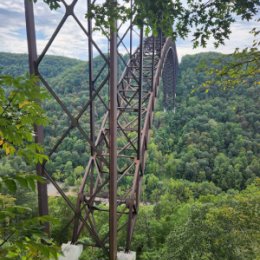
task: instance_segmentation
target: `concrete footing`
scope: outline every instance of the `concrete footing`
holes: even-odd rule
[[[70,242],[66,243],[68,244],[62,244],[61,248],[62,250],[63,256],[59,256],[59,260],[79,260],[79,258],[83,250],[83,245],[76,245],[70,244]],[[136,252],[131,251],[127,253],[123,251],[119,251],[118,253],[117,251],[117,260],[136,260]]]
[[[63,256],[59,256],[59,260],[78,260],[83,250],[83,245],[74,245],[69,243],[71,242],[66,243],[68,244],[62,244],[62,246],[61,248],[64,255]]]
[[[136,252],[131,251],[127,253],[123,251],[119,251],[121,252],[117,252],[117,260],[136,260]]]

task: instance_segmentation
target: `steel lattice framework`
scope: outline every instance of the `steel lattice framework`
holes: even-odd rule
[[[116,260],[117,242],[117,236],[125,236],[125,251],[130,250],[130,246],[139,206],[142,180],[145,169],[146,153],[149,140],[149,131],[152,125],[153,114],[160,81],[162,76],[164,105],[166,109],[174,109],[176,77],[178,62],[175,44],[170,38],[165,38],[159,30],[158,37],[151,36],[144,38],[143,33],[143,28],[137,29],[130,20],[120,35],[120,30],[124,24],[117,25],[115,20],[116,32],[111,30],[109,39],[110,47],[110,52],[107,56],[98,46],[93,36],[92,19],[87,19],[87,26],[84,26],[75,14],[74,8],[79,0],[74,0],[68,5],[64,0],[60,0],[65,9],[65,13],[47,44],[38,57],[36,50],[36,43],[33,6],[31,1],[25,0],[25,8],[29,56],[30,73],[38,75],[42,83],[47,89],[60,106],[70,121],[69,126],[54,145],[49,153],[50,160],[65,138],[76,128],[88,145],[90,154],[80,186],[76,205],[69,199],[48,170],[45,163],[37,166],[37,172],[52,182],[74,213],[73,217],[68,224],[73,226],[72,243],[76,243],[83,231],[87,231],[92,240],[92,245],[102,248],[105,254],[109,255],[111,260]],[[85,34],[88,47],[88,86],[88,96],[86,103],[76,115],[72,114],[39,70],[40,65],[50,47],[68,18],[72,17],[80,29]],[[43,215],[48,214],[47,189],[45,184],[38,184],[39,206],[39,213]],[[94,75],[93,58],[93,47],[104,60],[104,64]],[[43,128],[36,125],[36,142],[43,143]],[[97,225],[101,217],[110,224],[107,231]],[[84,128],[80,121],[82,117],[86,112],[89,116],[88,127]],[[121,77],[117,78],[118,72],[118,60],[124,67]],[[127,56],[122,56],[118,50],[120,46],[127,50]],[[102,116],[96,113],[97,106],[102,106]],[[133,50],[134,42],[138,37],[139,47]],[[103,97],[107,87],[109,99]],[[88,8],[96,1],[88,0]]]

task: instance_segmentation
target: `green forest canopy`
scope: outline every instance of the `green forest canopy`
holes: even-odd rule
[[[255,259],[259,253],[259,232],[259,224],[257,220],[259,216],[259,176],[260,172],[259,155],[259,132],[260,127],[259,108],[259,85],[251,83],[224,90],[213,85],[207,93],[202,85],[210,77],[205,70],[205,63],[208,68],[215,68],[214,59],[229,59],[229,56],[216,53],[205,53],[185,56],[180,65],[177,93],[177,106],[176,113],[163,111],[162,97],[159,95],[151,141],[149,145],[149,156],[145,175],[143,200],[148,203],[141,208],[133,243],[133,249],[137,251],[139,260],[154,259],[173,259],[251,259]],[[40,68],[62,100],[67,104],[72,112],[78,111],[84,103],[84,95],[87,95],[86,82],[83,77],[88,66],[86,62],[61,57],[47,56]],[[80,182],[88,156],[88,152],[79,134],[66,138],[59,150],[50,160],[48,166],[56,180],[64,182],[68,185],[76,185]],[[36,215],[36,194],[26,192],[19,187],[9,198],[2,197],[4,210],[12,202],[19,206],[27,206],[34,210],[18,212],[19,217],[15,219],[9,216],[9,222],[5,222],[3,227],[5,231],[24,218]],[[50,213],[52,217],[62,217],[62,221],[52,224],[52,236],[58,244],[70,240],[71,230],[63,230],[63,224],[69,220],[72,213],[59,198],[50,198]],[[49,145],[55,143],[55,134],[63,130],[66,124],[64,116],[53,99],[49,98],[44,105],[50,123],[45,129],[46,151]],[[27,71],[27,55],[0,53],[1,73],[17,76]],[[0,171],[2,177],[30,171],[31,167],[20,157],[7,157],[1,152]],[[101,60],[98,56],[95,60],[95,68],[102,66]],[[98,259],[99,251],[92,251],[93,260]],[[22,237],[29,234],[24,231],[18,234]],[[81,258],[90,254],[87,248]],[[106,226],[106,221],[101,219],[101,223]],[[12,255],[7,259],[16,259]],[[204,67],[198,66],[203,61]],[[122,245],[123,240],[118,244]]]

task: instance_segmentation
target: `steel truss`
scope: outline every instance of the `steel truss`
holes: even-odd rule
[[[110,260],[115,260],[118,247],[122,246],[129,252],[140,201],[142,180],[145,169],[146,153],[149,140],[149,130],[151,129],[156,98],[158,94],[159,84],[162,76],[165,109],[174,109],[176,77],[178,62],[175,44],[170,38],[165,38],[160,32],[157,38],[152,36],[144,38],[142,27],[137,34],[137,28],[133,25],[131,20],[120,36],[120,30],[124,24],[119,24],[117,32],[110,32],[110,52],[108,56],[99,48],[93,36],[92,19],[87,19],[87,29],[73,12],[78,0],[74,0],[70,5],[61,0],[66,10],[63,17],[41,54],[37,57],[33,5],[31,1],[25,0],[26,21],[29,53],[30,72],[39,76],[42,83],[58,103],[70,121],[70,125],[53,146],[49,154],[50,159],[64,140],[73,129],[77,129],[88,144],[90,155],[79,190],[76,205],[69,199],[61,188],[52,177],[52,173],[47,170],[46,163],[37,167],[38,174],[43,175],[54,185],[74,213],[73,217],[67,225],[73,225],[72,243],[77,243],[83,231],[87,231],[92,240],[92,246],[97,246],[103,249],[104,254],[110,255]],[[68,17],[72,17],[86,36],[88,47],[89,66],[88,73],[88,100],[77,115],[73,115],[55,92],[53,88],[39,71],[39,67],[43,59]],[[48,214],[47,194],[46,185],[38,184],[40,215]],[[93,48],[95,48],[104,61],[104,64],[94,77],[93,66]],[[87,130],[82,127],[80,120],[85,113],[89,113],[89,124]],[[41,127],[36,127],[37,142],[43,143],[43,131]],[[119,81],[117,77],[118,71],[117,60],[125,66]],[[102,122],[94,111],[98,105],[103,106]],[[127,49],[128,62],[118,51],[119,47]],[[100,217],[110,224],[108,230],[99,225]],[[117,245],[118,236],[125,236],[125,245]],[[134,40],[137,36],[139,40],[139,47],[133,52]],[[105,101],[103,90],[107,87],[109,91],[109,100]],[[105,74],[103,81],[97,84],[99,77]],[[88,7],[96,1],[88,0]]]

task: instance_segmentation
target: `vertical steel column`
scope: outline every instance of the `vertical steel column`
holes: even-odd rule
[[[28,48],[29,60],[29,65],[30,75],[37,75],[37,63],[36,65],[37,55],[36,41],[35,28],[34,15],[33,6],[33,2],[29,0],[24,0],[25,12],[26,25],[27,35]],[[47,184],[38,182],[37,181],[38,198],[39,216],[48,215],[48,205]],[[42,145],[44,140],[43,126],[35,126],[34,128],[36,133],[35,142]],[[43,166],[38,163],[36,167],[36,171],[38,176],[44,176]],[[49,224],[45,222],[45,231],[49,234]]]
[[[143,76],[143,24],[140,30],[140,47],[139,52],[140,50],[139,57],[139,91],[138,112],[138,145],[137,156],[137,160],[141,160],[141,139],[142,121],[142,94]]]
[[[133,35],[132,37],[133,33],[133,18],[131,13],[130,23],[130,61],[132,57],[132,41]],[[131,11],[132,12],[133,8],[133,0],[131,0],[130,7],[131,5]]]
[[[92,143],[91,146],[91,156],[95,155],[94,154],[95,137],[95,126],[94,109],[94,105],[93,92],[94,88],[93,77],[93,54],[92,33],[92,19],[88,17],[88,34],[89,32],[88,39],[88,50],[89,62],[88,60],[89,66],[89,88],[90,108],[90,139]],[[91,164],[90,179],[90,197],[93,193],[94,185],[94,163],[92,160]],[[91,0],[88,0],[87,4],[88,6],[88,11],[90,10],[91,6]]]
[[[117,256],[117,22],[115,18],[113,21],[113,26],[110,30],[110,70],[109,87],[110,91],[109,116],[109,175],[110,173],[109,182],[109,260],[116,260]],[[116,0],[110,0],[111,5],[116,6],[117,2]]]

